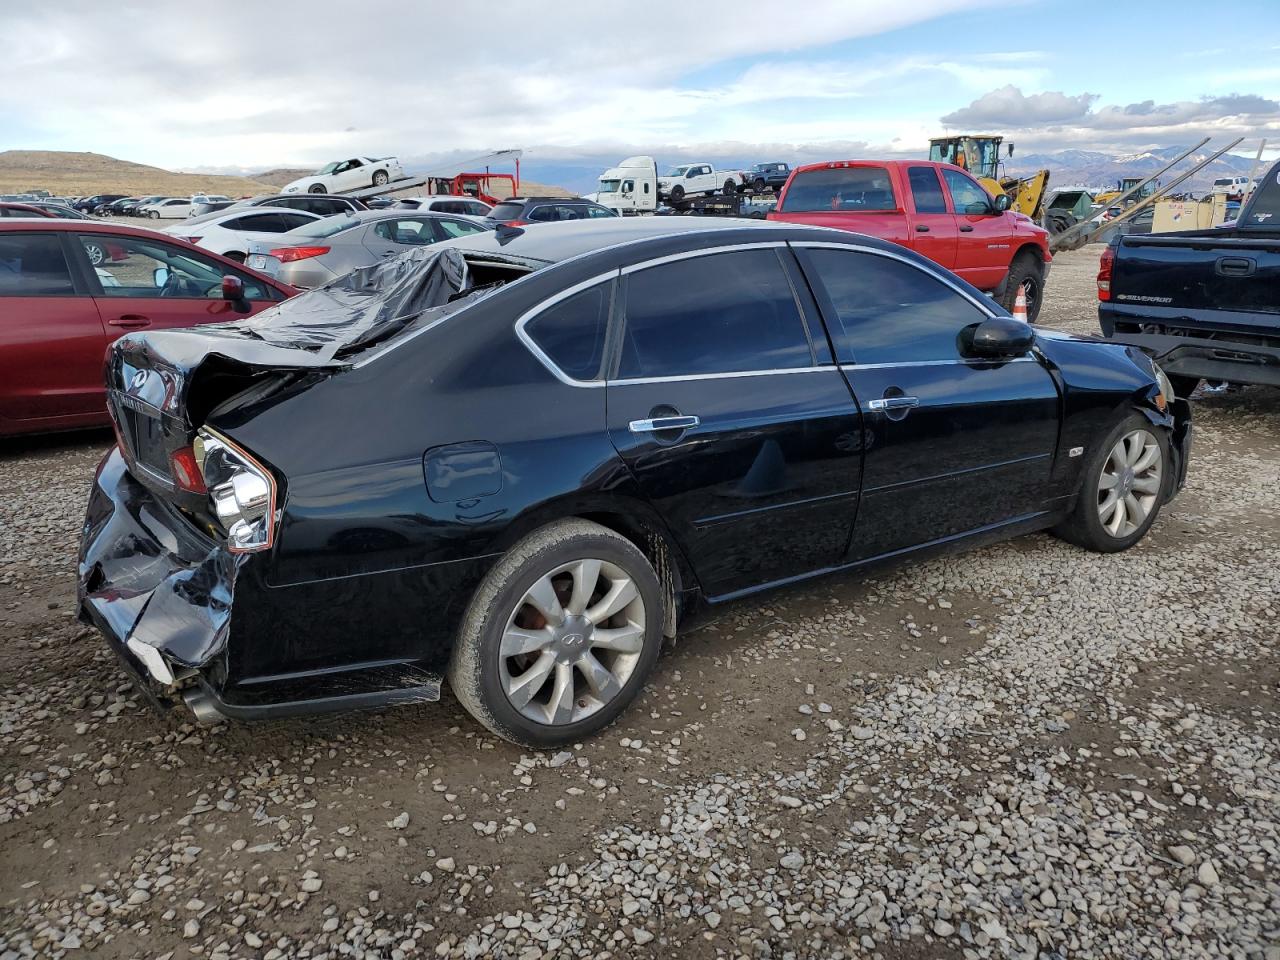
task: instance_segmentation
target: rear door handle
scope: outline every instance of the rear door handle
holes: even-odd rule
[[[670,416],[648,419],[634,420],[629,423],[629,428],[632,433],[644,433],[674,430],[686,430],[698,426],[701,420],[696,416]]]
[[[974,228],[972,225],[962,225],[958,228],[960,232],[973,232]]]
[[[930,228],[926,225],[922,224],[918,224],[914,229],[918,232],[929,232]]]
[[[107,320],[108,325],[127,329],[140,328],[149,326],[151,322],[149,318],[143,315],[129,314]]]
[[[1219,275],[1226,276],[1249,276],[1253,274],[1257,264],[1252,258],[1238,257],[1221,257],[1216,262],[1216,270]]]
[[[875,411],[883,411],[913,408],[919,406],[919,398],[910,396],[897,396],[869,400],[868,409]]]

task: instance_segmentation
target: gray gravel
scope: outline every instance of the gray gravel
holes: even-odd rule
[[[0,958],[17,957],[648,957],[1280,958],[1280,672],[1275,653],[1280,592],[1280,392],[1251,389],[1200,400],[1191,484],[1140,546],[1123,556],[1095,557],[1044,535],[860,579],[842,576],[733,605],[713,624],[681,637],[634,708],[600,738],[559,753],[531,755],[487,735],[450,700],[389,713],[210,728],[149,713],[95,635],[73,620],[72,565],[87,477],[110,438],[100,433],[0,447],[0,850]],[[1096,250],[1058,258],[1045,321],[1090,333]]]

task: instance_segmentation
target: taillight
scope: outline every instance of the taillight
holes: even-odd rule
[[[502,222],[503,226],[514,228],[517,227],[522,227],[528,225],[527,221],[517,219],[514,220]]]
[[[268,254],[284,263],[321,256],[328,253],[331,248],[326,246],[307,246],[272,249]]]
[[[195,445],[195,458],[209,493],[211,510],[227,536],[229,551],[236,553],[248,553],[266,550],[271,547],[274,537],[277,490],[274,477],[271,472],[236,444],[206,428],[198,430]]]
[[[1097,295],[1099,301],[1109,301],[1111,297],[1111,282],[1115,257],[1114,249],[1109,243],[1104,249],[1100,259],[1099,270],[1097,276]]]
[[[186,492],[198,494],[208,493],[193,447],[187,446],[174,451],[170,456],[170,471],[178,488]]]
[[[192,244],[198,244],[202,238],[199,236],[187,236],[181,238]]]

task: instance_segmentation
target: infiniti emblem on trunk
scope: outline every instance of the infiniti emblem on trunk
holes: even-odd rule
[[[132,391],[140,388],[146,380],[147,376],[146,370],[137,370],[130,381],[128,389]]]

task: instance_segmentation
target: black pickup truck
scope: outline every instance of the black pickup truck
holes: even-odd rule
[[[1268,171],[1233,225],[1206,230],[1118,237],[1103,251],[1098,278],[1099,319],[1104,336],[1140,347],[1154,358],[1169,377],[1178,395],[1187,396],[1201,379],[1280,386],[1280,162]]]

